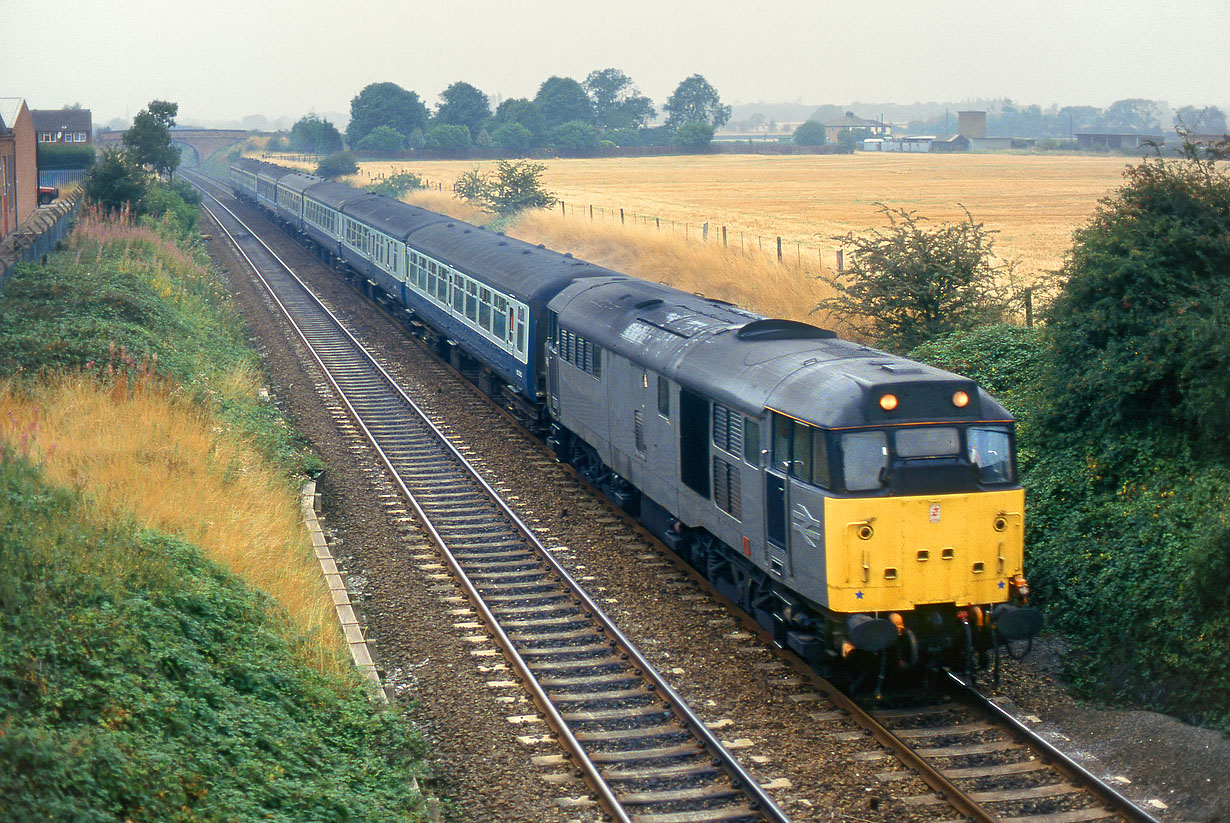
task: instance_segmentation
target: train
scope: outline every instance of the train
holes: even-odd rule
[[[1044,624],[1024,577],[1024,492],[1017,473],[1014,416],[971,379],[838,337],[830,331],[798,321],[765,317],[724,302],[628,275],[387,197],[247,157],[230,166],[234,195],[259,207],[336,271],[403,320],[408,328],[550,445],[554,453],[640,522],[785,646],[822,671],[839,664],[878,673],[877,692],[887,673],[952,666],[972,674],[1005,649],[1027,647]]]

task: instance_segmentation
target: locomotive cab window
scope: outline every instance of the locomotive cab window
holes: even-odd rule
[[[774,413],[773,467],[797,479],[824,488],[832,487],[827,431],[780,414]],[[752,461],[750,454],[747,458]]]
[[[885,473],[888,467],[888,447],[886,433],[882,431],[850,432],[841,436],[842,466],[845,488],[850,491],[867,491],[881,488],[884,484]]]
[[[657,378],[657,399],[658,411],[660,415],[669,419],[670,417],[670,385],[668,380],[660,374]]]
[[[1014,483],[1015,475],[1012,457],[1011,435],[1007,427],[979,427],[967,429],[967,454],[969,461],[979,469],[979,480],[983,485]]]

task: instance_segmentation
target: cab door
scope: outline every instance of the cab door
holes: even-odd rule
[[[773,412],[772,417],[773,433],[770,456],[765,469],[765,521],[767,560],[769,571],[778,577],[789,578],[792,574],[790,559],[790,538],[789,517],[790,493],[788,477],[792,461],[792,419]]]

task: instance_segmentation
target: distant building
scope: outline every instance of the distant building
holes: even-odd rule
[[[970,139],[960,134],[958,134],[946,139],[937,139],[931,143],[930,150],[933,153],[951,153],[969,151],[971,147],[971,143]]]
[[[932,150],[932,146],[938,139],[933,136],[906,136],[892,139],[876,138],[868,138],[861,141],[861,148],[865,151],[873,151],[907,153],[925,153]]]
[[[92,112],[88,109],[58,109],[54,110],[30,110],[39,143],[93,143]]]
[[[38,191],[37,146],[36,134],[30,112],[23,98],[11,97],[0,97],[0,238],[5,237],[20,226],[37,208]]]
[[[853,112],[847,110],[843,117],[823,124],[828,142],[835,142],[842,130],[852,130],[860,133],[867,137],[886,137],[890,135],[891,129],[889,125],[880,121],[867,119],[855,116]]]
[[[986,138],[986,118],[987,112],[983,110],[958,111],[958,134],[970,140]]]
[[[1109,133],[1076,133],[1078,149],[1126,149],[1143,148],[1153,144],[1160,145],[1165,144],[1165,137],[1160,134]]]

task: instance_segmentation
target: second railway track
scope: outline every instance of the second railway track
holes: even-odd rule
[[[215,199],[210,212],[267,287],[394,478],[526,690],[557,736],[570,760],[613,819],[649,823],[697,823],[788,819],[770,798],[510,508],[384,370],[239,217]]]

